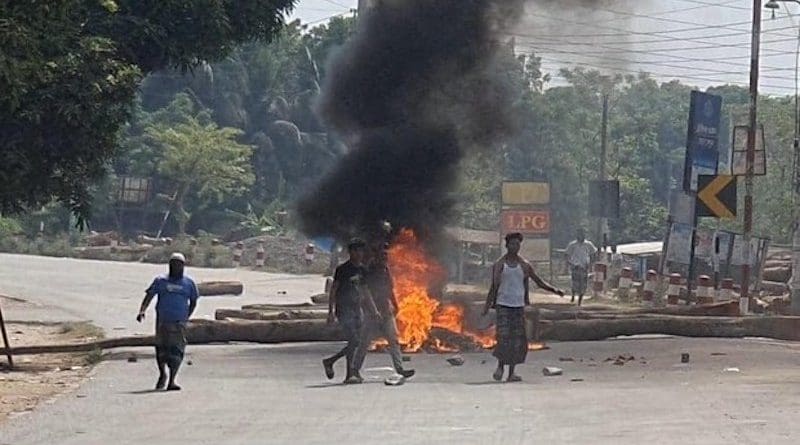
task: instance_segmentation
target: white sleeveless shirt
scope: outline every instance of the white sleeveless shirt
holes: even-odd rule
[[[514,266],[509,266],[504,260],[500,284],[497,295],[496,304],[508,307],[525,307],[525,293],[524,286],[525,274],[521,262]]]

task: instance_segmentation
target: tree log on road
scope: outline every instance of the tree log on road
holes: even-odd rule
[[[538,311],[541,319],[546,320],[606,319],[633,318],[646,318],[646,316],[668,315],[683,316],[721,316],[734,317],[739,315],[738,301],[728,301],[709,304],[655,308],[635,308],[631,309],[607,308],[600,310],[586,310],[572,306],[564,308],[552,309],[536,306],[525,309],[527,318],[531,318],[533,313]]]
[[[789,293],[790,291],[789,285],[784,282],[780,282],[768,281],[764,280],[766,281],[762,281],[761,286],[762,290],[768,295],[781,296]]]
[[[540,340],[577,341],[601,340],[626,335],[660,334],[691,337],[764,337],[785,340],[800,341],[800,317],[749,317],[743,318],[721,317],[694,317],[645,314],[639,318],[626,318],[579,320],[543,321],[539,324]],[[224,321],[193,320],[189,325],[187,335],[190,344],[204,344],[234,342],[273,343],[331,341],[344,340],[339,326],[327,324],[324,320],[253,321],[246,320]],[[55,353],[88,352],[94,350],[127,347],[154,346],[154,337],[129,337],[78,344],[48,345],[11,347],[12,355]],[[2,348],[0,354],[7,352]]]
[[[333,341],[343,340],[344,337],[338,325],[329,325],[323,320],[251,321],[247,320],[223,321],[191,320],[187,328],[187,339],[190,344],[205,344],[235,342],[270,343]],[[51,353],[74,353],[117,348],[155,346],[155,339],[152,335],[101,340],[84,343],[11,347],[12,355],[46,354]],[[5,348],[1,348],[0,354],[5,354]]]
[[[208,282],[200,282],[198,285],[198,291],[201,296],[210,296],[233,295],[241,295],[243,292],[243,284],[238,281],[210,281]]]
[[[762,276],[764,281],[770,281],[783,283],[787,283],[789,281],[792,272],[791,267],[774,267],[770,268],[765,268]]]
[[[254,320],[297,320],[326,319],[328,314],[327,310],[287,310],[279,311],[271,310],[269,311],[255,310],[219,309],[215,313],[215,320],[235,319]]]
[[[772,338],[786,340],[800,340],[800,317],[759,317],[747,318],[662,316],[637,319],[594,320],[573,320],[542,323],[540,327],[541,339],[546,340],[571,341],[580,341],[601,340],[618,336],[650,334],[660,334],[691,337],[730,337],[739,338],[747,336]]]

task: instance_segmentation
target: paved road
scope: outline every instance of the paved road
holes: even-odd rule
[[[381,383],[387,369],[368,371],[369,383],[353,388],[325,382],[318,359],[339,347],[332,344],[266,346],[252,345],[190,347],[191,366],[186,366],[181,377],[185,390],[180,393],[148,393],[155,380],[154,369],[148,348],[134,351],[142,357],[136,364],[124,360],[131,352],[119,353],[120,360],[104,361],[77,393],[67,394],[31,413],[0,426],[0,445],[97,444],[317,444],[356,443],[390,445],[453,444],[607,443],[612,444],[671,443],[691,444],[792,443],[800,436],[800,345],[775,341],[660,338],[581,343],[552,343],[552,350],[533,353],[521,372],[526,381],[520,384],[495,384],[489,380],[493,365],[489,354],[467,355],[464,367],[450,367],[442,356],[419,354],[412,359],[420,375],[401,388],[388,388]],[[42,305],[36,313],[43,317],[91,319],[107,329],[122,328],[124,333],[151,331],[131,320],[146,282],[164,268],[159,266],[0,255],[0,293],[24,298]],[[217,306],[237,306],[247,301],[304,300],[323,286],[320,278],[264,274],[230,270],[190,270],[197,279],[242,279],[249,294],[243,298],[202,299],[199,314],[209,316]],[[562,366],[564,377],[544,378],[540,372],[543,365]],[[603,360],[620,355],[634,355],[637,359],[619,367]],[[373,353],[366,366],[388,366],[388,357]],[[679,364],[681,352],[691,353],[690,364]],[[722,372],[727,367],[738,367],[741,372]]]
[[[383,445],[581,443],[604,444],[770,444],[795,443],[800,431],[797,415],[800,410],[800,349],[796,345],[752,340],[652,339],[553,344],[551,350],[532,354],[521,372],[525,381],[519,384],[495,384],[488,379],[493,367],[489,354],[467,355],[464,367],[450,367],[441,356],[421,354],[411,359],[420,374],[403,387],[386,387],[380,382],[387,370],[370,370],[367,384],[347,387],[325,382],[318,359],[335,349],[335,345],[191,347],[192,366],[185,367],[182,393],[148,393],[155,376],[150,359],[131,364],[123,360],[101,363],[94,379],[79,390],[28,416],[16,418],[0,431],[0,445],[163,444],[379,444]],[[539,373],[543,365],[559,365],[566,371],[563,377],[544,377]],[[603,362],[604,358],[631,353],[638,359],[623,366]],[[387,356],[375,354],[368,357],[367,367],[388,365]],[[690,352],[691,363],[680,365],[680,352]],[[730,366],[740,367],[740,372],[722,372]],[[559,357],[573,357],[573,362],[559,362]]]
[[[156,275],[166,272],[167,265],[113,262],[0,254],[0,294],[26,299],[40,307],[5,314],[8,319],[32,319],[64,321],[77,320],[90,320],[108,331],[110,335],[117,336],[153,332],[152,306],[148,323],[136,324],[135,317],[145,289]],[[308,301],[309,297],[324,290],[324,280],[320,276],[304,275],[273,274],[234,269],[203,269],[188,267],[186,272],[197,281],[214,280],[238,280],[244,283],[245,294],[241,297],[201,297],[195,317],[213,318],[214,310],[221,307],[238,308],[243,304],[272,302],[293,303]]]

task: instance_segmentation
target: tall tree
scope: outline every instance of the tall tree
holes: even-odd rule
[[[0,196],[0,211],[19,211],[27,205],[38,205],[54,198],[67,205],[81,217],[88,215],[90,208],[90,185],[104,175],[104,166],[113,155],[119,130],[128,118],[141,76],[169,66],[189,71],[206,60],[221,58],[237,44],[253,40],[270,40],[281,27],[284,15],[294,5],[295,0],[66,0],[56,2],[0,2],[0,111],[0,180],[4,184]]]
[[[244,193],[253,182],[250,160],[253,148],[235,141],[242,134],[241,130],[230,128],[220,128],[213,122],[204,122],[195,117],[190,117],[187,121],[173,126],[169,125],[157,124],[147,129],[148,134],[163,147],[163,156],[158,165],[158,171],[174,185],[175,190],[172,200],[179,233],[185,233],[187,223],[192,214],[187,206],[187,198],[194,197],[201,205],[208,202],[219,202],[228,197]]]

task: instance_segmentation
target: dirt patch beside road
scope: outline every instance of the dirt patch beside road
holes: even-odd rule
[[[75,389],[88,374],[93,364],[99,360],[100,354],[90,353],[88,354],[58,354],[30,355],[15,357],[14,370],[9,370],[5,356],[0,357],[0,422],[8,418],[32,411],[37,404],[51,400],[58,395]],[[37,323],[15,322],[6,325],[11,346],[39,345],[87,341],[102,338],[102,330],[88,323]]]

